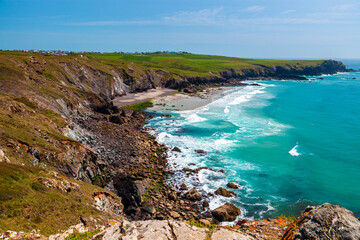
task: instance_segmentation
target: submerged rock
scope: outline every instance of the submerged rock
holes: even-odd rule
[[[188,200],[195,201],[200,201],[202,198],[201,194],[194,188],[189,191],[185,193],[184,197],[188,199]]]
[[[225,204],[211,211],[212,216],[217,220],[221,222],[224,221],[234,221],[239,214],[240,216],[241,212],[239,208],[238,208],[233,204],[229,203],[225,203]]]
[[[182,152],[181,149],[175,146],[172,150],[174,152]]]
[[[216,196],[217,195],[220,195],[226,197],[238,196],[232,191],[230,191],[225,189],[221,187],[219,188],[215,191]]]
[[[229,182],[229,184],[228,182],[226,186],[229,188],[234,189],[239,189],[239,188],[238,184],[232,182]]]
[[[310,206],[305,209],[302,214],[294,223],[290,225],[283,236],[282,240],[309,239],[331,239],[356,240],[360,239],[360,221],[354,217],[352,212],[340,206],[327,203],[320,206]]]

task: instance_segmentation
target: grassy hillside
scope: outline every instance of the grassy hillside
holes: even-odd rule
[[[145,55],[136,54],[104,53],[96,53],[92,54],[86,54],[87,57],[100,60],[108,65],[123,63],[132,63],[149,68],[164,70],[184,76],[203,76],[218,75],[218,72],[222,72],[233,68],[237,73],[241,73],[241,69],[252,69],[264,66],[270,67],[277,66],[287,67],[289,65],[302,67],[309,66],[315,66],[322,63],[322,60],[276,60],[254,59],[239,58],[207,55],[192,54],[188,53],[180,54],[172,53],[166,54],[162,53],[144,54]]]

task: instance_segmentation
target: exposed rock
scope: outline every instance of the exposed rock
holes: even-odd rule
[[[170,216],[176,219],[180,217],[180,214],[179,213],[174,211],[170,211]]]
[[[0,239],[3,240],[22,240],[26,239],[39,240],[46,240],[47,238],[41,235],[37,232],[36,231],[29,233],[19,232],[11,231],[7,231],[1,234],[0,235]]]
[[[141,201],[141,195],[137,186],[132,178],[132,176],[124,173],[118,173],[115,178],[114,181],[114,186],[117,191],[119,196],[122,198],[122,202],[125,208],[126,209],[130,207],[138,207]]]
[[[240,232],[227,229],[223,228],[218,228],[214,230],[211,237],[211,240],[255,240],[255,238],[251,236]]]
[[[46,187],[49,188],[56,188],[64,192],[79,191],[80,191],[80,186],[76,183],[70,182],[62,178],[58,177],[58,179],[46,178],[41,178],[43,177],[36,179],[40,182]]]
[[[227,190],[221,187],[219,188],[215,191],[216,196],[217,195],[220,195],[225,197],[229,197],[236,196],[236,194],[232,191]]]
[[[85,225],[81,223],[74,226],[71,226],[69,229],[62,233],[51,235],[49,238],[49,240],[65,240],[70,234],[77,233],[84,233],[89,231],[89,229],[88,228],[84,226]]]
[[[182,152],[181,149],[175,146],[172,150],[174,152]]]
[[[0,162],[3,162],[10,163],[10,161],[5,155],[3,151],[3,150],[0,149]]]
[[[153,214],[157,213],[156,212],[156,209],[152,206],[144,206],[146,207],[142,207],[142,211],[143,210],[147,212],[152,215]]]
[[[203,156],[207,155],[207,152],[203,150],[199,149],[200,150],[193,150],[201,156]]]
[[[184,183],[182,183],[180,187],[180,190],[188,190],[188,188],[186,184]]]
[[[200,201],[202,198],[201,194],[194,188],[189,191],[185,193],[184,197],[188,199],[188,200],[195,201]]]
[[[98,234],[99,237],[105,240],[121,239],[124,240],[139,240],[137,239],[146,240],[201,240],[206,238],[207,234],[207,230],[203,228],[198,228],[182,222],[175,221],[169,220],[170,221],[162,220],[153,220],[149,221],[134,221],[130,223],[126,221],[119,223],[115,224],[109,228],[105,229],[103,232]]]
[[[209,220],[205,219],[200,219],[199,222],[206,226],[210,225],[211,223]]]
[[[340,206],[327,203],[319,206],[306,207],[302,214],[294,223],[290,225],[283,237],[282,240],[309,239],[333,239],[356,240],[360,239],[360,221],[354,217],[352,212]]]
[[[202,205],[203,205],[204,209],[205,208],[209,207],[209,202],[206,200],[205,200]]]
[[[121,214],[124,207],[121,202],[121,198],[117,197],[114,196],[106,192],[94,192],[93,195],[94,204],[96,208],[102,211],[109,212],[107,213],[112,213],[116,215],[120,215]]]
[[[221,222],[224,221],[234,221],[238,215],[240,215],[241,212],[239,208],[238,208],[234,205],[230,203],[225,203],[225,204],[211,211],[211,213],[215,219]]]
[[[239,188],[238,184],[237,184],[230,182],[229,183],[228,182],[226,186],[229,188],[234,189],[239,189]]]

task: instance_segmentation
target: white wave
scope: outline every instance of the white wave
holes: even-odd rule
[[[207,120],[208,119],[199,116],[195,113],[191,114],[190,116],[186,117],[186,120],[190,123],[202,122]]]
[[[298,151],[298,147],[300,146],[296,145],[289,151],[289,153],[291,156],[295,156],[296,157],[301,155]]]
[[[250,101],[253,96],[260,93],[264,93],[265,92],[260,90],[265,89],[265,87],[261,87],[263,88],[257,89],[244,95],[240,96],[236,98],[231,102],[230,101],[229,105],[237,105],[241,103]]]
[[[224,113],[229,113],[229,109],[227,105],[224,110]]]

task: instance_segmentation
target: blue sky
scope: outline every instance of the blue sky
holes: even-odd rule
[[[360,0],[354,0],[190,0],[133,0],[129,1],[111,0],[0,0],[0,49],[42,49],[47,50],[56,49],[82,51],[155,51],[159,50],[180,51],[218,55],[259,58],[360,58]]]

